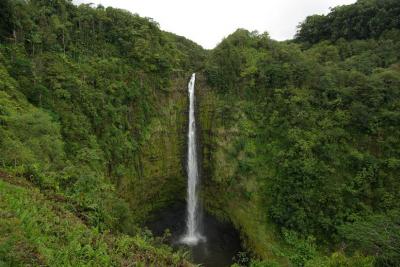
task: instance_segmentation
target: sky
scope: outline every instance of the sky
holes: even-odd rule
[[[251,31],[256,30],[261,33],[267,31],[273,39],[281,41],[293,38],[298,24],[304,20],[308,15],[329,13],[329,8],[341,5],[354,3],[357,0],[195,0],[84,0],[73,0],[75,4],[86,3],[101,4],[106,7],[110,6],[125,9],[144,17],[150,17],[160,24],[160,29],[180,35],[192,40],[208,49],[212,49],[225,37],[239,28],[244,28]]]

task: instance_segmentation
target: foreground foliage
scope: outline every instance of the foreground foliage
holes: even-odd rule
[[[174,254],[169,247],[157,245],[152,237],[145,234],[138,234],[134,236],[130,236],[119,234],[113,234],[108,231],[101,232],[98,228],[88,226],[84,219],[71,212],[71,202],[61,196],[47,193],[43,194],[31,184],[22,178],[16,178],[2,174],[0,181],[0,205],[1,209],[0,218],[0,265],[5,266],[144,266],[189,266],[181,254]]]

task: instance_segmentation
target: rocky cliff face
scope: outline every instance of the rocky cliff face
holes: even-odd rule
[[[159,209],[165,207],[178,200],[183,200],[185,196],[186,181],[184,167],[184,162],[186,135],[187,105],[186,79],[178,79],[165,91],[158,92],[156,104],[157,115],[152,118],[142,135],[141,144],[142,148],[136,158],[133,175],[122,179],[118,186],[119,191],[127,199],[134,211],[135,215],[137,221],[142,221],[146,219],[150,213]]]
[[[203,174],[203,200],[205,208],[221,220],[231,221],[240,232],[245,246],[257,256],[266,259],[275,259],[284,266],[288,263],[278,255],[281,247],[275,235],[273,225],[269,223],[265,211],[261,209],[263,198],[262,190],[257,184],[257,179],[260,175],[260,168],[256,166],[257,162],[256,153],[257,140],[254,135],[255,121],[246,111],[246,106],[253,104],[234,96],[220,95],[213,89],[208,86],[204,78],[199,74],[198,90],[198,109]]]
[[[265,211],[261,209],[262,193],[256,181],[259,175],[257,166],[250,166],[252,161],[257,161],[255,149],[256,141],[254,135],[255,120],[247,115],[245,106],[252,103],[233,96],[225,95],[220,95],[213,89],[209,87],[202,73],[198,73],[196,79],[196,113],[198,124],[201,168],[202,190],[202,201],[206,210],[222,221],[231,221],[240,232],[246,247],[255,254],[263,258],[273,258],[285,264],[277,255],[280,249],[280,245],[274,233],[274,227],[269,223]],[[119,185],[119,190],[130,203],[139,221],[147,219],[150,214],[177,201],[185,199],[186,185],[185,164],[187,120],[187,79],[180,79],[159,99],[159,114],[149,123],[142,146],[146,148],[142,150],[137,160],[136,172],[134,176],[124,178]]]

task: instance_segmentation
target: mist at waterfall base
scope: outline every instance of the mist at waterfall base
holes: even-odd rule
[[[167,228],[171,234],[170,244],[176,247],[184,246],[190,249],[193,262],[201,264],[205,266],[212,267],[230,266],[233,261],[233,257],[241,250],[240,241],[238,234],[231,224],[221,223],[207,213],[203,214],[199,204],[198,193],[200,179],[199,174],[197,150],[197,138],[195,110],[195,74],[192,75],[188,85],[189,103],[188,131],[187,138],[188,143],[187,148],[187,162],[186,162],[188,182],[187,187],[187,195],[186,212],[185,214],[184,203],[178,203],[168,209],[164,210],[157,215],[154,221],[147,225],[155,235],[161,236]]]

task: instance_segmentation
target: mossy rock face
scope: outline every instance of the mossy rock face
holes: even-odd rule
[[[157,210],[167,206],[176,201],[183,200],[185,196],[186,180],[184,166],[184,162],[186,135],[187,107],[186,81],[183,78],[175,81],[169,90],[162,91],[154,98],[157,99],[156,104],[157,115],[153,117],[142,134],[141,148],[137,156],[133,175],[129,177],[124,177],[120,182],[118,186],[120,192],[129,202],[135,214],[135,218],[139,222],[149,219],[148,215]]]
[[[282,256],[282,247],[275,233],[275,229],[268,219],[262,205],[262,194],[257,183],[257,173],[250,166],[256,159],[256,141],[252,133],[255,127],[254,123],[243,111],[243,106],[252,104],[232,96],[226,95],[222,96],[213,89],[207,86],[205,79],[199,74],[198,90],[198,117],[200,133],[202,168],[202,195],[205,208],[221,220],[231,221],[240,232],[245,246],[250,251],[256,256],[266,259],[278,261],[282,267],[290,264]]]

